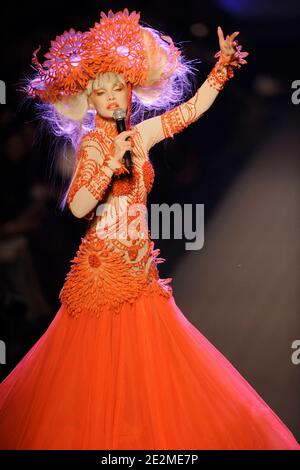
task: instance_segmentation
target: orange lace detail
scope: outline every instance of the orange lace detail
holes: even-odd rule
[[[71,186],[70,190],[68,194],[67,201],[69,206],[73,200],[75,195],[80,188],[86,187],[91,194],[98,200],[101,200],[105,193],[107,188],[111,181],[111,177],[106,174],[103,170],[104,167],[107,166],[107,157],[104,161],[104,163],[99,163],[94,159],[90,158],[86,149],[87,148],[82,148],[78,153],[77,157],[79,161],[79,165],[75,180]]]
[[[157,264],[166,260],[158,257],[160,250],[154,250],[154,244],[149,235],[148,225],[142,214],[146,209],[146,197],[154,182],[154,171],[146,151],[143,147],[141,137],[137,128],[134,135],[132,175],[122,175],[117,178],[113,177],[107,186],[108,198],[105,202],[120,210],[120,216],[105,218],[105,210],[107,206],[99,207],[99,211],[93,210],[88,230],[80,245],[59,295],[61,301],[67,308],[68,313],[77,318],[82,312],[99,317],[105,309],[118,314],[124,302],[132,302],[140,295],[151,295],[155,293],[167,297],[172,296],[172,288],[169,284],[173,278],[160,279]],[[100,126],[83,138],[84,149],[78,156],[79,163],[84,167],[87,152],[91,148],[98,150],[103,155],[110,155],[113,150],[112,146],[116,127],[104,122],[100,118],[95,121]],[[86,178],[77,173],[71,189],[71,198],[82,185],[87,183],[94,190],[94,183],[90,179],[91,174],[95,175],[98,185],[100,177],[100,167],[94,159],[93,164],[85,169]],[[138,215],[128,212],[133,204],[138,204]],[[129,232],[123,236],[124,221],[128,223]],[[135,236],[131,236],[130,227],[134,226]],[[101,237],[98,233],[101,228]]]
[[[133,166],[132,171],[132,175],[127,175],[125,174],[121,176],[117,179],[114,179],[112,183],[112,188],[111,188],[113,197],[114,196],[121,196],[130,194],[132,191],[132,187],[135,186],[136,182],[138,178],[138,175],[135,168]]]
[[[83,313],[99,317],[105,309],[112,313],[118,314],[123,303],[128,302],[133,303],[136,298],[141,295],[150,295],[156,293],[168,298],[172,295],[173,290],[169,284],[173,278],[160,279],[156,265],[166,260],[157,257],[160,251],[159,249],[153,250],[154,242],[147,239],[137,241],[137,247],[129,247],[128,253],[132,262],[128,263],[125,258],[124,250],[117,250],[110,246],[107,240],[95,239],[92,233],[83,238],[76,257],[72,261],[71,269],[66,278],[65,284],[60,292],[59,297],[66,307],[68,312],[71,316],[78,317]],[[135,261],[141,244],[147,249],[139,261]],[[147,273],[146,266],[148,259],[152,262]]]
[[[189,101],[170,110],[166,112],[161,115],[161,120],[163,132],[165,138],[173,137],[175,133],[176,134],[180,132],[187,127],[193,122],[197,119],[197,104],[199,96],[199,89],[196,94]]]
[[[143,165],[142,169],[144,182],[147,192],[148,194],[151,190],[154,182],[154,178],[155,176],[153,167],[150,161],[148,159]]]
[[[139,24],[140,13],[132,12],[130,15],[127,8],[114,14],[111,10],[106,14],[101,12],[100,22],[95,24],[90,30],[88,38],[88,44],[93,53],[93,59],[92,64],[93,68],[102,73],[108,71],[119,73],[123,73],[125,80],[134,85],[143,83],[147,77],[148,67],[146,53],[143,38],[142,29]]]
[[[122,164],[120,168],[115,169],[114,174],[118,176],[125,174],[129,174],[129,170],[126,168],[125,164]]]
[[[171,110],[164,113],[161,117],[162,126],[165,139],[166,138],[173,137],[174,134],[178,133],[186,127],[185,124],[184,118],[181,111],[180,107],[175,107],[175,108]]]
[[[95,198],[100,201],[104,196],[108,188],[111,184],[114,171],[109,165],[110,160],[114,151],[114,145],[113,140],[117,133],[116,125],[104,119],[97,115],[95,121],[97,127],[82,138],[81,144],[75,160],[76,164],[75,175],[69,189],[67,200],[69,207],[77,192],[82,187],[86,187]],[[99,152],[102,162],[97,161],[89,156],[89,149]]]
[[[132,176],[124,175],[118,179],[114,179],[111,186],[112,196],[121,196],[130,194],[132,192],[132,188],[137,186],[139,182],[140,177],[139,173],[135,167],[132,167]],[[142,169],[143,180],[147,193],[151,191],[154,181],[155,176],[153,167],[150,161],[146,160],[143,164]]]
[[[207,80],[210,86],[214,88],[219,91],[220,91],[224,88],[225,84],[229,79],[233,77],[233,69],[228,63],[227,65],[225,61],[221,56],[219,60],[218,60],[213,68],[207,77]]]
[[[221,50],[216,53],[214,57],[219,58],[214,67],[207,77],[209,85],[219,91],[223,89],[226,82],[230,79],[234,77],[234,70],[241,68],[241,64],[247,64],[247,62],[244,58],[250,54],[246,51],[242,51],[242,46],[238,45],[238,41],[236,39],[233,44],[234,44],[235,53],[231,55],[223,55]]]

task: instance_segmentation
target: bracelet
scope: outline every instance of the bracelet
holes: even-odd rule
[[[211,86],[219,91],[223,89],[226,82],[230,79],[234,77],[234,68],[241,68],[241,64],[245,64],[248,62],[244,59],[249,53],[242,50],[242,46],[238,45],[238,41],[235,41],[236,45],[236,51],[234,56],[223,56],[221,50],[216,53],[214,57],[216,58],[219,57],[219,59],[212,70],[207,77],[208,82],[210,86]]]
[[[207,78],[209,85],[219,91],[220,91],[224,88],[225,84],[228,80],[234,76],[233,68],[228,61],[228,59],[221,56],[211,71],[208,75]]]
[[[129,171],[123,163],[122,166],[116,169],[115,172],[116,175],[119,176],[122,174],[127,174],[125,173],[129,174],[130,173]]]
[[[110,162],[111,158],[112,158],[110,154],[107,154],[105,157],[104,164],[111,169],[114,173],[114,175],[118,176],[122,174],[128,173],[128,174],[130,173],[128,169],[126,168],[124,164],[120,165],[122,166],[120,167],[115,168],[110,166]]]

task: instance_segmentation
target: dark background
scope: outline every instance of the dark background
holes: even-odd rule
[[[160,266],[161,277],[173,277],[176,300],[186,315],[233,363],[300,439],[299,367],[291,362],[291,343],[300,338],[299,303],[299,117],[300,107],[292,103],[292,81],[299,79],[299,27],[300,5],[298,1],[217,1],[172,3],[154,0],[150,2],[64,2],[53,0],[49,2],[9,2],[1,7],[1,78],[6,84],[6,104],[0,105],[1,199],[0,230],[0,264],[1,338],[6,344],[6,364],[0,365],[0,376],[4,378],[46,328],[59,308],[58,294],[86,227],[86,220],[75,219],[68,211],[61,212],[57,204],[65,177],[57,166],[54,151],[60,148],[47,133],[38,131],[33,103],[25,102],[19,89],[23,78],[32,72],[30,65],[32,52],[41,44],[43,53],[47,52],[51,40],[72,27],[83,32],[99,20],[100,11],[127,9],[141,11],[141,20],[171,36],[175,42],[182,42],[186,56],[200,60],[194,87],[200,86],[215,63],[214,54],[219,50],[216,26],[221,25],[225,34],[240,30],[239,41],[249,53],[248,61],[227,85],[205,116],[170,142],[163,142],[153,149],[151,157],[157,175],[148,203],[203,203],[205,207],[206,242],[201,252],[185,252],[185,240],[157,240],[156,244],[167,261]]]

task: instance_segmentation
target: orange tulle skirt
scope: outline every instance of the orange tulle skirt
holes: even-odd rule
[[[0,385],[0,449],[200,449],[299,449],[299,445],[291,432],[242,376],[184,315],[176,304],[173,295],[168,299],[158,295],[150,297],[142,295],[132,304],[123,304],[120,314],[103,313],[99,319],[82,315],[76,319],[70,316],[62,304],[47,330]]]

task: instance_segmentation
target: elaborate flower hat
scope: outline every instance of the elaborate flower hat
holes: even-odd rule
[[[178,98],[178,93],[174,92],[174,81],[181,76],[186,75],[189,69],[187,65],[188,61],[183,58],[180,51],[174,44],[171,38],[162,34],[151,28],[143,27],[139,24],[140,14],[133,11],[130,15],[127,8],[114,14],[110,9],[107,15],[101,11],[100,20],[87,32],[77,32],[73,29],[58,36],[52,41],[49,52],[45,54],[46,61],[41,64],[37,57],[40,47],[33,53],[33,65],[36,70],[36,76],[29,81],[25,91],[32,97],[39,97],[42,102],[52,104],[64,116],[80,120],[87,111],[87,97],[91,89],[90,84],[100,73],[111,72],[122,74],[125,80],[145,104],[161,106],[162,94],[170,103]]]

